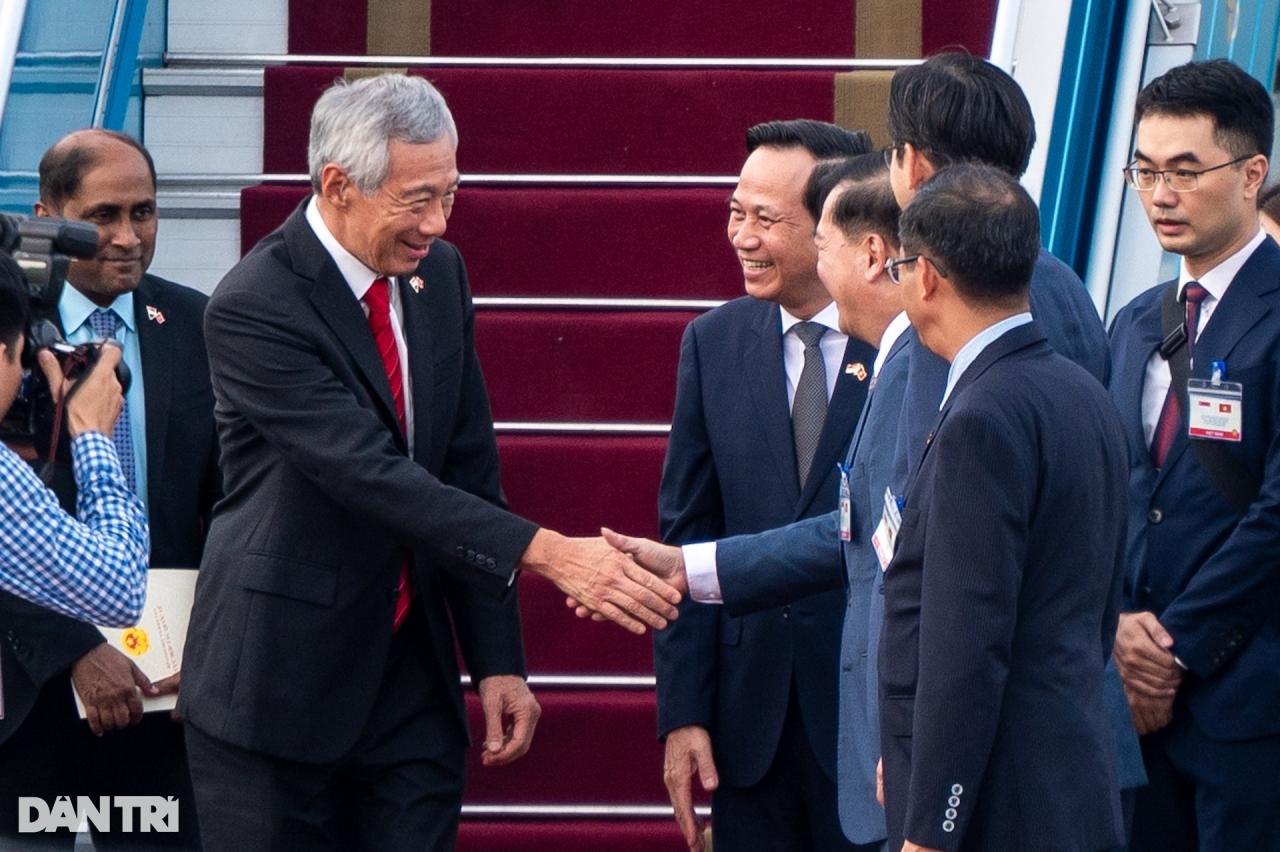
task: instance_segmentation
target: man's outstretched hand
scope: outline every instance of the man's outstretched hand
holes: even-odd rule
[[[646,627],[662,629],[679,614],[675,605],[681,600],[682,592],[640,566],[600,538],[569,538],[543,528],[537,532],[522,558],[519,567],[547,578],[575,601],[575,608],[600,620],[609,620],[636,634],[644,634]]]
[[[629,556],[635,563],[684,595],[688,594],[688,582],[686,576],[682,550],[678,547],[666,545],[647,539],[622,535],[607,528],[601,528],[602,538],[608,545]],[[590,617],[597,621],[603,620],[600,615],[571,594],[566,600],[566,605],[582,618]]]

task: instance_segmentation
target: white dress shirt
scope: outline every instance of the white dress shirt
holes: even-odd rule
[[[1197,328],[1197,338],[1205,328],[1217,305],[1222,299],[1234,278],[1249,258],[1265,239],[1265,234],[1260,228],[1256,235],[1237,252],[1197,279],[1193,279],[1186,268],[1185,259],[1180,262],[1178,293],[1180,297],[1189,281],[1196,280],[1206,291],[1206,298],[1201,302]],[[1168,363],[1157,351],[1151,355],[1146,368],[1142,398],[1142,420],[1146,445],[1151,446],[1156,428],[1171,382],[1171,373]]]
[[[331,256],[367,318],[369,311],[362,299],[374,282],[383,276],[366,266],[339,243],[328,228],[318,210],[316,199],[313,195],[308,204],[305,213],[306,220],[327,252]],[[413,398],[407,344],[400,315],[400,296],[396,278],[387,276],[389,281],[391,327],[395,340],[400,363],[405,411],[406,438],[409,454],[413,454],[414,444],[413,438],[414,430]]]
[[[905,311],[896,315],[886,328],[882,335],[876,357],[873,364],[872,374],[873,378],[879,375],[890,352],[910,326],[910,321]]]

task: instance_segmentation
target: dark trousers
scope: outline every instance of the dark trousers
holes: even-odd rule
[[[1162,852],[1238,850],[1247,849],[1253,852],[1280,852],[1280,736],[1237,742],[1222,742],[1205,736],[1182,701],[1177,701],[1171,725],[1142,739],[1143,754],[1150,784],[1138,791],[1130,849],[1134,852]]]
[[[852,844],[845,837],[839,823],[836,787],[817,760],[804,727],[796,694],[793,688],[782,735],[772,764],[761,781],[749,787],[733,787],[723,783],[712,795],[712,835],[716,852],[757,852],[768,849],[772,852],[874,852],[882,847],[880,843],[863,846]]]
[[[418,649],[426,647],[424,638],[413,642],[415,611],[395,637],[379,697],[359,741],[345,757],[334,764],[313,764],[283,759],[231,745],[188,725],[187,743],[204,845],[211,850],[342,850],[450,852],[455,846],[465,774],[466,738],[448,702],[448,693],[439,676],[430,674]]]
[[[44,686],[24,723],[0,747],[0,849],[71,849],[76,841],[73,831],[19,835],[18,797],[41,797],[52,807],[57,797],[66,795],[74,803],[77,796],[153,796],[176,797],[179,809],[179,831],[172,833],[124,833],[117,815],[113,815],[111,832],[93,832],[95,848],[131,850],[199,849],[199,832],[181,725],[171,720],[167,712],[147,713],[140,724],[95,737],[76,712],[69,675],[59,675]]]

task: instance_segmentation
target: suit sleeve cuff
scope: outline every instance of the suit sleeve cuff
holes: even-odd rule
[[[716,541],[681,546],[691,598],[696,602],[710,604],[721,604],[722,599],[716,564]]]

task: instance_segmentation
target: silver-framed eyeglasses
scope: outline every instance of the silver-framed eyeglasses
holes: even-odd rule
[[[940,276],[944,278],[948,277],[947,271],[933,259],[926,256],[917,254],[903,257],[886,259],[885,269],[892,282],[896,284],[900,284],[900,268],[920,260],[927,261],[934,266]]]
[[[1170,190],[1176,192],[1190,192],[1198,189],[1198,179],[1201,175],[1228,167],[1251,159],[1253,155],[1247,155],[1222,164],[1200,170],[1178,169],[1155,170],[1141,167],[1131,164],[1123,169],[1126,182],[1132,188],[1139,191],[1152,191],[1155,187],[1161,178]]]

